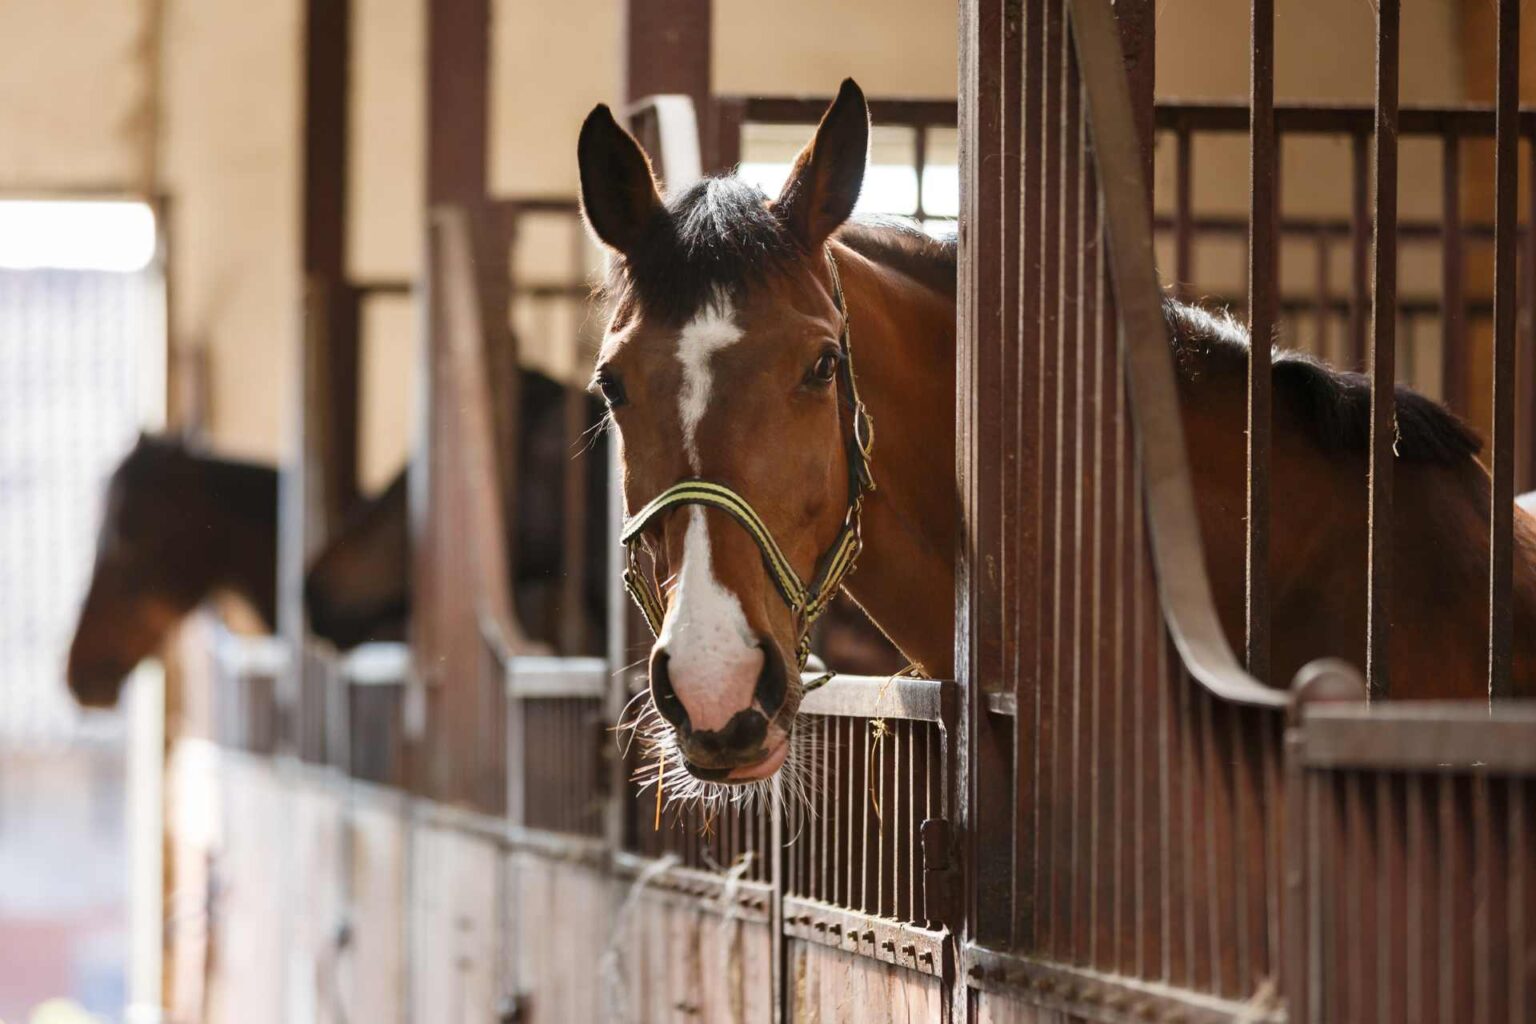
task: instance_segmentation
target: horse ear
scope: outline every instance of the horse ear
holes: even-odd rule
[[[844,80],[837,96],[821,120],[814,137],[799,154],[773,209],[808,250],[815,250],[851,215],[861,190],[869,145],[869,114],[864,95],[852,78]]]
[[[649,160],[635,139],[617,123],[607,105],[598,104],[583,123],[578,143],[578,158],[583,213],[594,234],[609,247],[626,254],[637,243],[646,224],[663,209]]]

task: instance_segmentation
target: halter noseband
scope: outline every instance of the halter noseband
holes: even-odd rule
[[[684,479],[666,489],[625,521],[620,538],[626,549],[626,567],[622,578],[627,591],[643,613],[653,634],[659,635],[664,617],[664,597],[652,574],[638,568],[635,550],[642,532],[662,513],[681,506],[696,505],[722,510],[741,526],[758,546],[772,582],[797,620],[797,666],[803,672],[810,653],[810,630],[850,572],[862,548],[860,517],[863,495],[876,489],[869,464],[873,442],[873,423],[858,394],[852,363],[850,322],[836,261],[829,246],[825,251],[832,280],[834,305],[842,318],[838,386],[846,391],[852,412],[852,430],[845,442],[849,475],[849,503],[841,530],[829,549],[818,560],[815,576],[809,586],[801,580],[764,522],[746,499],[724,484],[696,478]],[[806,687],[811,688],[831,677],[827,676]]]

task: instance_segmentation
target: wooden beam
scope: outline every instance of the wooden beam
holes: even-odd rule
[[[691,98],[699,120],[701,153],[705,170],[716,169],[719,146],[712,97],[712,0],[625,0],[624,84],[626,104],[632,104],[650,95],[683,94]]]
[[[427,0],[427,60],[428,92],[426,108],[427,150],[426,197],[428,209],[447,202],[472,207],[482,202],[487,193],[488,143],[489,40],[491,25],[490,0]]]

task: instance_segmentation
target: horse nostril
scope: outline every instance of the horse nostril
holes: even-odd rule
[[[784,704],[788,688],[788,671],[777,645],[772,639],[763,636],[758,643],[763,653],[763,661],[755,691],[755,697],[767,717],[772,718]]]
[[[652,654],[649,673],[650,687],[654,705],[664,719],[681,732],[687,732],[689,728],[688,714],[682,702],[677,696],[671,682],[668,668],[669,656],[665,649],[657,648]]]

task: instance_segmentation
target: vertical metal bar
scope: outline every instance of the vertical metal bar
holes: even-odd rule
[[[916,205],[913,216],[920,222],[926,218],[926,198],[925,175],[927,163],[928,126],[916,123],[913,127],[914,135],[914,155],[913,164],[916,181]]]
[[[1315,280],[1314,317],[1315,327],[1314,352],[1320,359],[1331,360],[1333,355],[1329,350],[1329,322],[1331,318],[1331,257],[1329,236],[1326,227],[1320,227],[1315,236]]]
[[[1536,137],[1528,137],[1526,166],[1527,220],[1522,236],[1523,271],[1520,289],[1521,301],[1518,336],[1519,351],[1516,357],[1517,390],[1516,399],[1516,491],[1521,494],[1536,486]]]
[[[1493,699],[1511,696],[1513,601],[1513,524],[1515,356],[1517,190],[1518,186],[1519,0],[1499,0],[1495,157],[1495,225],[1492,485],[1490,523],[1489,697]]]
[[[1269,622],[1270,610],[1268,562],[1270,546],[1271,351],[1277,316],[1278,265],[1277,188],[1278,155],[1273,104],[1274,68],[1274,0],[1252,0],[1250,83],[1250,153],[1249,312],[1250,348],[1248,369],[1246,513],[1247,517],[1245,630],[1248,672],[1262,681],[1269,677]]]
[[[1368,136],[1357,133],[1351,139],[1351,278],[1352,286],[1350,306],[1350,369],[1363,369],[1367,366],[1369,289],[1368,277],[1370,252],[1368,234],[1370,228]]]
[[[1058,824],[1060,802],[1056,793],[1062,776],[1059,752],[1064,742],[1062,721],[1060,615],[1061,603],[1057,590],[1061,559],[1059,539],[1062,380],[1058,299],[1060,264],[1056,230],[1049,217],[1059,214],[1059,118],[1050,115],[1060,107],[1059,68],[1062,9],[1061,0],[1044,0],[1039,60],[1040,140],[1026,139],[1025,146],[1040,146],[1039,240],[1026,239],[1024,244],[1039,250],[1039,350],[1042,358],[1041,381],[1039,507],[1041,571],[1039,577],[1041,607],[1038,751],[1039,778],[1036,829],[1038,914],[1036,949],[1046,956],[1057,950],[1062,930],[1058,877],[1064,869],[1056,855],[1055,835],[1065,830]]]
[[[1374,152],[1375,208],[1373,251],[1371,367],[1371,414],[1368,511],[1369,529],[1367,553],[1368,572],[1366,677],[1371,699],[1385,698],[1389,690],[1391,625],[1393,487],[1395,424],[1395,326],[1397,251],[1397,133],[1400,0],[1378,0]]]
[[[859,817],[862,823],[862,831],[860,853],[860,883],[857,907],[867,913],[870,889],[869,878],[869,830],[871,815],[871,802],[874,791],[869,772],[871,761],[870,733],[872,722],[864,721],[861,728],[863,753],[862,759],[864,784],[859,803]]]
[[[878,805],[882,814],[877,831],[877,866],[875,909],[876,913],[888,913],[884,900],[886,890],[885,879],[888,872],[888,863],[886,857],[886,836],[896,827],[894,823],[886,824],[887,804],[885,760],[882,755],[878,789]],[[899,778],[892,773],[892,793],[899,785]],[[894,880],[895,871],[889,871]]]
[[[841,852],[845,862],[844,878],[846,887],[841,905],[855,909],[859,906],[857,893],[860,831],[860,824],[863,820],[866,806],[861,780],[863,758],[860,749],[860,738],[865,732],[863,719],[849,717],[847,723],[849,768],[848,783],[848,798],[844,813],[847,830],[847,836]]]
[[[1452,132],[1444,139],[1442,162],[1442,310],[1441,399],[1452,410],[1464,415],[1468,409],[1467,372],[1468,352],[1466,336],[1463,249],[1463,236],[1460,207],[1460,137]]]
[[[1193,298],[1194,264],[1194,250],[1192,196],[1193,163],[1192,158],[1192,135],[1187,125],[1180,125],[1176,133],[1175,168],[1175,269],[1176,287],[1180,296],[1187,300]]]
[[[1042,898],[1045,879],[1041,817],[1046,812],[1044,759],[1049,733],[1043,640],[1044,536],[1046,431],[1045,414],[1049,381],[1044,340],[1042,223],[1044,2],[1035,0],[1024,5],[1025,19],[1016,44],[1022,113],[1014,138],[1016,156],[1008,167],[1018,166],[1016,189],[1003,191],[1016,200],[1017,210],[1007,209],[1003,216],[1018,226],[1014,234],[1018,324],[1017,416],[1012,447],[1019,453],[1015,478],[1023,492],[1014,558],[1006,564],[1015,568],[1018,599],[1012,661],[1016,700],[1012,742],[1014,766],[1014,877],[1013,938],[1016,949],[1039,949],[1047,927],[1041,924],[1042,913],[1048,914],[1048,903]]]
[[[1081,230],[1081,99],[1069,17],[1064,23],[1062,43],[1062,204],[1060,212],[1061,253],[1064,265],[1061,294],[1063,346],[1070,350],[1074,376],[1066,385],[1071,396],[1069,469],[1063,481],[1070,481],[1070,516],[1066,542],[1070,557],[1069,578],[1070,596],[1068,629],[1065,635],[1071,651],[1072,731],[1067,802],[1071,817],[1068,889],[1066,893],[1073,962],[1085,962],[1091,922],[1087,915],[1086,884],[1090,876],[1091,853],[1087,845],[1090,804],[1085,758],[1089,755],[1089,738],[1097,694],[1086,674],[1087,653],[1094,639],[1086,633],[1085,592],[1090,579],[1085,519],[1091,500],[1092,475],[1087,464],[1088,448],[1086,437],[1092,414],[1086,385],[1093,352],[1084,344],[1082,279],[1084,266]]]

